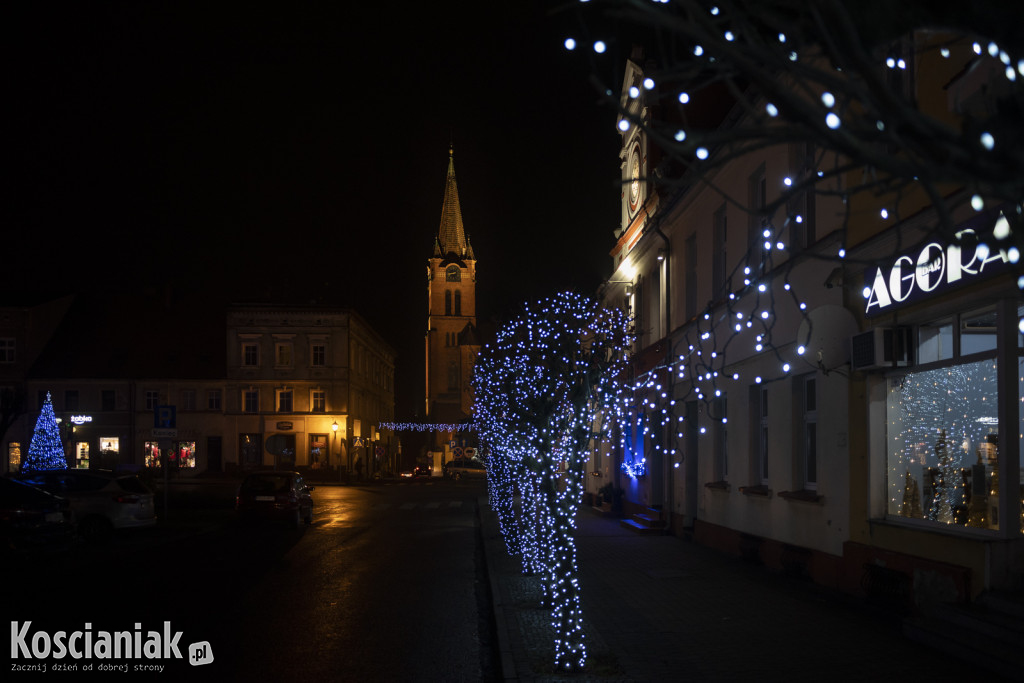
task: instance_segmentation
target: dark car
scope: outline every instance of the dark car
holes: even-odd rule
[[[5,552],[47,546],[61,546],[69,542],[75,530],[73,513],[69,501],[27,484],[8,478],[0,478],[0,551]]]
[[[37,471],[18,476],[20,481],[37,487],[68,500],[74,513],[79,534],[89,541],[102,541],[108,539],[115,530],[122,529],[153,527],[157,522],[153,493],[137,475],[96,469],[65,469]]]
[[[487,471],[485,465],[479,460],[468,458],[457,458],[445,463],[442,469],[444,477],[457,481],[463,478],[486,478]]]
[[[432,477],[432,468],[428,465],[417,465],[413,471],[413,477]]]
[[[262,471],[248,474],[241,482],[236,497],[236,510],[242,519],[274,519],[288,522],[297,527],[303,522],[307,525],[311,525],[314,503],[310,493],[314,490],[314,486],[308,486],[299,472],[285,471]]]

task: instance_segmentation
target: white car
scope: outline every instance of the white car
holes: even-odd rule
[[[76,518],[78,531],[87,541],[104,541],[116,529],[150,527],[157,523],[153,493],[135,474],[120,474],[105,470],[68,469],[39,471],[20,475],[20,480],[67,499]]]

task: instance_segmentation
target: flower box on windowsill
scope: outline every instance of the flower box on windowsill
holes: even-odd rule
[[[748,486],[740,487],[739,490],[743,495],[748,496],[766,498],[770,498],[772,495],[772,491],[765,485],[757,485],[755,486]]]
[[[730,489],[730,484],[726,481],[722,480],[722,481],[709,482],[705,483],[705,487],[714,490],[728,492]]]
[[[805,502],[817,504],[823,504],[823,497],[814,491],[803,489],[794,491],[783,491],[778,493],[779,497],[790,501]]]

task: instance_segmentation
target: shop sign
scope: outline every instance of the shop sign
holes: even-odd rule
[[[890,265],[869,269],[866,274],[864,294],[867,300],[865,316],[877,315],[902,305],[922,300],[936,294],[950,291],[1007,269],[1010,263],[1007,251],[991,248],[979,238],[974,229],[968,228],[957,233],[960,243],[944,245],[937,242],[928,243],[917,252],[898,256]],[[1006,218],[1000,217],[999,222],[1005,222]]]
[[[293,423],[289,421],[279,421],[276,425],[277,429],[284,431],[291,430],[293,427]]]
[[[87,423],[91,423],[93,419],[91,415],[72,415],[69,419],[73,424],[79,425]]]

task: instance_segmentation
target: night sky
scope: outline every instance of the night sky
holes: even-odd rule
[[[616,117],[591,83],[593,53],[565,51],[561,42],[568,33],[584,38],[577,15],[549,11],[559,3],[517,2],[307,3],[28,3],[7,18],[5,93],[7,167],[14,174],[4,219],[2,291],[71,289],[103,292],[166,285],[203,293],[212,301],[318,302],[351,306],[379,330],[398,352],[398,418],[420,402],[426,261],[439,225],[449,143],[453,143],[463,218],[478,259],[478,316],[482,320],[509,318],[523,302],[570,288],[590,294],[609,272],[619,200]],[[628,45],[607,54],[604,74],[617,90]]]

